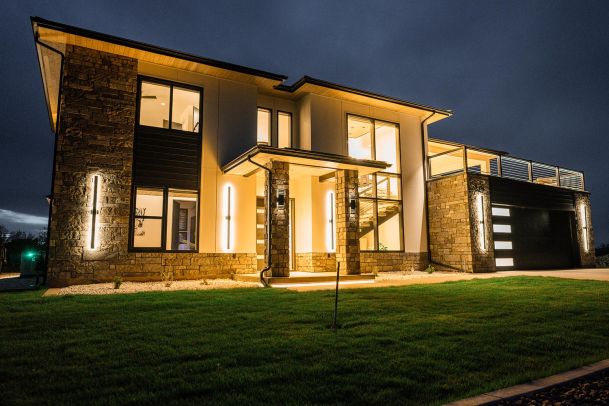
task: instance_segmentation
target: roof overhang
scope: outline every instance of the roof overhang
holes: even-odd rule
[[[423,117],[430,116],[426,123],[430,124],[452,116],[452,111],[433,107],[391,97],[376,93],[359,89],[314,78],[309,76],[305,76],[290,86],[283,84],[276,85],[275,89],[292,94],[296,97],[309,93],[342,99],[395,111],[403,111],[409,114]]]
[[[247,159],[249,159],[263,166],[273,160],[278,161],[287,162],[291,164],[319,168],[323,168],[333,171],[343,169],[358,170],[360,176],[381,171],[391,165],[382,161],[366,160],[358,159],[336,154],[332,154],[306,150],[286,148],[279,148],[263,145],[258,145],[245,152],[238,157],[222,167],[223,173],[232,175],[249,176],[261,169]]]

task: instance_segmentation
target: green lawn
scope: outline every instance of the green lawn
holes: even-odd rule
[[[41,297],[41,292],[0,294],[0,403],[151,403],[310,404],[315,403],[372,404],[437,404],[526,381],[609,357],[609,283],[528,277],[517,277],[379,289],[341,290],[340,312],[341,329],[335,332],[329,329],[333,305],[333,292],[296,293],[277,289],[249,289],[100,296]]]

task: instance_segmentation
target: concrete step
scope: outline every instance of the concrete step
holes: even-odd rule
[[[272,284],[295,284],[312,283],[335,282],[336,278],[335,274],[321,273],[318,275],[314,273],[310,273],[310,275],[302,276],[302,275],[287,277],[272,277],[268,278],[268,283]],[[340,282],[367,281],[375,280],[375,274],[360,274],[358,275],[340,275]],[[232,276],[234,280],[246,282],[259,282],[259,274],[237,274]]]

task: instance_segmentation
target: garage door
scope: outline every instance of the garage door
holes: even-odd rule
[[[575,244],[576,238],[575,231],[575,217],[573,211],[501,206],[493,205],[493,233],[495,244],[495,255],[498,270],[505,269],[551,269],[572,268],[578,266],[578,257]]]

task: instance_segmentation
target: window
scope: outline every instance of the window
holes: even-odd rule
[[[169,129],[190,132],[200,132],[200,92],[196,90],[188,89],[170,84],[158,83],[144,80],[141,84],[139,124],[145,126]]]
[[[136,249],[159,251],[196,251],[197,245],[198,192],[165,188],[153,188],[135,187],[135,202],[133,212],[133,234],[132,247]]]
[[[270,145],[271,123],[271,110],[263,108],[258,108],[257,119],[257,143]]]
[[[292,148],[292,117],[291,113],[283,112],[278,112],[278,148]]]
[[[397,124],[350,115],[347,118],[349,156],[360,159],[370,159],[384,161],[391,165],[385,171],[374,174],[361,176],[359,180],[359,219],[360,249],[364,251],[403,251],[403,232],[399,137],[399,128]]]

